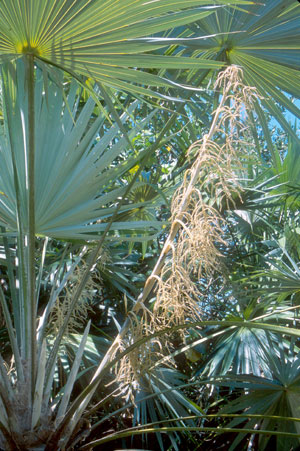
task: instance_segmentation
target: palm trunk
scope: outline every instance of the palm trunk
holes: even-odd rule
[[[34,57],[31,53],[26,56],[26,74],[28,90],[28,179],[28,265],[28,279],[27,294],[28,308],[26,321],[27,327],[26,352],[28,359],[28,366],[30,373],[28,376],[28,381],[30,386],[31,402],[32,407],[34,392],[34,383],[36,375],[36,308],[35,279],[35,134],[34,79]]]

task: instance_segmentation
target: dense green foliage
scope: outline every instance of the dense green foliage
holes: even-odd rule
[[[297,450],[300,444],[300,357],[299,342],[300,272],[299,175],[300,141],[296,118],[300,118],[300,4],[294,0],[244,1],[171,0],[70,0],[11,0],[0,3],[1,114],[0,123],[0,448],[7,450],[137,449],[165,450],[196,449]]]

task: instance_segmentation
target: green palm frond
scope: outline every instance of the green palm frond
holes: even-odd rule
[[[278,105],[282,106],[298,117],[300,117],[300,110],[292,101],[290,97],[300,98],[300,30],[299,26],[300,8],[299,3],[292,0],[276,0],[265,2],[258,2],[254,5],[249,5],[246,11],[238,8],[217,10],[211,15],[191,26],[190,32],[185,32],[185,39],[166,39],[165,43],[176,44],[186,47],[186,54],[200,59],[206,59],[223,61],[227,64],[234,64],[239,66],[243,69],[245,85],[255,86],[261,97],[261,103],[280,123],[285,129],[295,137],[295,132],[286,120]],[[194,76],[195,71],[190,71],[190,78]],[[154,37],[150,42],[156,41]]]
[[[120,183],[120,178],[141,158],[137,154],[125,159],[124,152],[128,145],[126,138],[121,132],[117,124],[110,127],[104,126],[100,137],[99,130],[103,125],[105,118],[101,115],[91,120],[96,103],[90,98],[81,110],[79,103],[78,85],[73,83],[69,91],[68,102],[72,115],[65,103],[62,91],[56,83],[49,81],[45,87],[42,72],[37,72],[36,88],[36,128],[35,137],[37,145],[35,160],[35,210],[36,234],[69,239],[96,239],[100,232],[104,230],[115,209],[115,205],[125,192],[127,187],[127,183]],[[0,141],[0,158],[2,170],[0,176],[1,195],[0,214],[1,224],[11,232],[17,232],[20,219],[24,230],[28,230],[28,185],[32,182],[28,179],[27,166],[27,148],[28,138],[26,125],[28,121],[27,96],[24,92],[24,68],[21,60],[17,66],[17,97],[6,96],[5,105],[5,114],[9,123],[10,132],[3,126]],[[149,233],[144,239],[145,231],[149,226],[154,233],[158,233],[161,227],[160,222],[154,218],[150,221],[136,219],[130,222],[121,220],[111,225],[112,237],[118,240],[117,230],[123,230],[128,237],[134,230],[138,240],[139,231],[143,231],[143,240],[149,238]],[[151,119],[155,110],[133,127],[128,133],[130,140],[143,129]],[[146,202],[129,202],[121,207],[121,212],[131,211],[146,206]],[[130,105],[127,112],[120,116],[120,123],[127,123],[138,104],[136,100]],[[20,207],[20,218],[17,217],[17,197],[16,182],[18,186]],[[12,154],[16,161],[18,182],[15,181]],[[4,84],[12,78],[3,70]]]
[[[265,358],[265,362],[268,366],[271,373],[269,377],[264,376],[256,377],[248,375],[222,377],[217,381],[217,385],[243,388],[248,391],[227,404],[219,413],[226,413],[247,412],[247,414],[257,414],[274,416],[274,418],[266,418],[259,421],[256,419],[249,419],[245,425],[245,429],[250,429],[256,426],[263,430],[289,432],[299,433],[299,424],[294,421],[282,421],[282,417],[299,418],[299,409],[300,389],[299,385],[300,375],[299,371],[300,355],[295,353],[296,349],[292,343],[289,350],[284,350],[283,339],[280,339],[276,350],[270,345],[266,348]],[[296,449],[299,445],[299,438],[289,440],[278,435],[276,438],[276,449],[282,451],[289,449]],[[243,433],[239,433],[231,446],[229,450],[240,449],[241,441],[245,435]],[[264,450],[271,438],[270,436],[261,436],[259,440],[259,449]],[[239,425],[245,420],[242,416],[231,421],[227,427],[235,427]]]
[[[232,371],[236,374],[253,374],[259,376],[263,370],[265,375],[269,375],[269,371],[267,366],[264,361],[265,354],[264,353],[265,346],[267,346],[267,337],[265,331],[244,329],[242,326],[237,330],[229,330],[216,345],[215,349],[205,366],[205,371],[212,375],[218,375],[225,374]]]
[[[131,83],[138,84],[133,90],[143,93],[147,92],[140,85],[160,86],[168,83],[154,75],[141,71],[136,71],[135,68],[155,68],[168,67],[179,68],[188,67],[219,68],[220,64],[213,61],[189,61],[184,58],[167,57],[145,53],[165,44],[148,44],[144,42],[136,42],[135,38],[150,35],[206,17],[212,12],[211,1],[205,0],[172,0],[150,1],[146,3],[142,0],[88,0],[50,0],[46,1],[40,0],[10,0],[0,5],[0,60],[6,61],[29,53],[40,59],[78,76],[90,77],[107,85],[123,89],[132,90]],[[226,4],[250,4],[254,2],[227,0]],[[221,6],[222,2],[218,0],[215,4]]]
[[[141,385],[135,397],[136,407],[135,405],[133,426],[140,424],[145,424],[169,418],[178,418],[174,422],[174,426],[186,425],[186,434],[189,435],[188,428],[197,424],[192,420],[182,420],[181,417],[187,417],[191,412],[196,415],[201,415],[202,411],[197,405],[185,396],[179,387],[186,378],[180,372],[173,369],[165,368],[161,368],[143,377],[141,381]],[[178,438],[175,434],[169,433],[168,435],[174,451],[179,451],[181,445],[178,444]],[[163,451],[166,449],[161,436],[157,433],[157,440],[161,450]],[[150,398],[151,394],[157,395]]]
[[[299,210],[300,196],[300,184],[299,186],[300,174],[299,162],[300,156],[300,143],[290,138],[287,147],[286,145],[285,154],[282,158],[279,153],[274,154],[275,160],[274,164],[270,171],[277,177],[279,187],[275,187],[273,191],[274,194],[284,193],[286,195],[286,199],[282,206],[286,213],[289,210],[295,212]]]

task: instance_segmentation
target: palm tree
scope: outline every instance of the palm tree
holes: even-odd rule
[[[163,96],[158,90],[173,85],[171,81],[150,73],[145,68],[178,68],[199,65],[198,60],[157,55],[149,53],[165,44],[150,44],[136,40],[148,33],[157,33],[208,15],[212,12],[207,1],[169,1],[145,3],[131,0],[120,3],[113,0],[92,2],[80,1],[68,2],[55,0],[50,2],[38,1],[8,2],[0,7],[1,37],[1,51],[4,125],[1,146],[3,199],[1,217],[4,244],[11,285],[11,306],[2,289],[0,295],[2,308],[15,361],[13,386],[5,371],[5,362],[1,356],[1,413],[0,424],[3,446],[9,449],[62,449],[70,439],[83,411],[99,381],[94,381],[92,390],[70,415],[68,422],[63,421],[89,330],[89,323],[84,333],[55,419],[52,412],[50,394],[55,370],[58,349],[75,305],[80,296],[106,235],[110,232],[115,237],[120,238],[120,230],[128,231],[128,224],[115,223],[116,213],[137,207],[132,202],[126,207],[126,197],[138,177],[139,171],[128,186],[119,186],[117,179],[138,162],[139,158],[134,157],[110,170],[110,165],[135,134],[135,127],[128,132],[124,122],[135,109],[134,102],[120,118],[113,106],[111,89],[120,89],[140,95]],[[82,240],[98,239],[99,243],[88,259],[85,273],[76,291],[64,322],[54,342],[52,349],[48,350],[46,337],[47,323],[51,309],[58,294],[64,287],[68,273],[58,284],[58,291],[54,288],[36,329],[39,286],[36,277],[36,235]],[[97,117],[86,131],[95,103],[90,99],[76,118],[76,85],[72,84],[66,100],[62,86],[64,82],[60,69],[89,89],[95,99],[99,93],[116,123],[102,139],[96,138],[104,116]],[[148,226],[157,228],[157,221],[143,223],[138,221],[129,225],[143,230]],[[222,64],[209,61],[200,64],[207,69],[219,68]],[[98,82],[96,90],[90,89],[92,79]],[[39,263],[42,271],[46,246]],[[16,255],[18,266],[13,265],[12,254]],[[123,134],[122,139],[114,140],[120,130]],[[159,88],[155,95],[151,90],[151,85]],[[99,109],[104,108],[97,99]],[[16,245],[12,239],[16,235]]]
[[[128,161],[119,161],[124,147],[132,148],[132,138],[152,119],[153,111],[132,127],[130,121],[137,105],[130,96],[122,114],[118,111],[116,90],[122,90],[140,100],[141,96],[172,103],[180,96],[185,83],[180,81],[185,69],[190,69],[195,81],[202,80],[206,89],[206,79],[227,64],[235,63],[244,66],[246,81],[260,88],[263,83],[263,69],[257,70],[255,78],[241,56],[228,47],[224,50],[229,59],[206,47],[215,37],[208,39],[202,24],[215,24],[210,34],[224,34],[228,38],[234,28],[215,29],[219,18],[235,17],[244,14],[247,19],[259,17],[246,34],[264,23],[265,31],[278,29],[288,41],[294,30],[294,20],[298,10],[292,2],[277,1],[271,14],[260,5],[253,4],[250,16],[245,10],[254,2],[227,0],[226,10],[220,1],[214,2],[214,8],[208,0],[166,0],[145,2],[141,0],[117,0],[73,1],[11,0],[0,6],[0,55],[2,66],[3,123],[1,139],[1,222],[7,269],[10,282],[10,298],[1,288],[0,299],[15,363],[12,371],[7,376],[5,360],[1,356],[0,415],[1,445],[8,449],[66,449],[87,433],[86,423],[80,421],[84,412],[103,376],[116,362],[109,362],[110,353],[106,355],[86,388],[70,404],[70,399],[89,331],[90,322],[84,332],[64,389],[56,394],[51,393],[59,349],[73,311],[82,293],[105,239],[127,239],[134,228],[134,239],[148,240],[160,230],[159,221],[140,218],[130,223],[119,220],[140,206],[130,200],[130,193],[137,193],[143,184],[139,177],[146,161],[159,144],[177,115],[172,117],[150,149],[137,155],[133,150]],[[47,240],[41,255],[37,254],[37,240],[44,236],[72,240],[97,240],[97,245],[86,258],[85,270],[74,292],[68,312],[51,346],[47,337],[47,324],[52,307],[78,264],[79,258],[63,271],[58,271],[46,306],[41,313],[37,308]],[[292,58],[282,59],[274,66],[266,50],[261,56],[260,65],[275,72],[268,86],[260,91],[261,97],[272,95],[273,99],[257,101],[258,116],[263,118],[260,102],[276,115],[275,101],[297,112],[291,103],[280,95],[279,89],[284,89],[292,95],[299,95],[298,70],[291,69],[296,82],[292,91],[288,85],[291,80],[287,73]],[[180,30],[192,21],[197,30],[197,50],[194,55],[181,56],[194,42],[189,28],[183,28],[183,38],[179,37]],[[88,90],[92,97],[82,109],[77,107],[79,85]],[[121,176],[138,164],[139,168],[126,186],[120,183]],[[157,34],[175,28],[179,29],[169,36],[157,37]],[[174,55],[164,55],[164,49],[171,44]],[[283,29],[275,17],[278,12],[286,25]],[[185,399],[181,398],[178,409],[184,414]],[[156,379],[160,390],[169,381]],[[74,79],[67,91],[63,87],[69,79]],[[107,120],[109,116],[115,123],[108,129]],[[300,49],[295,46],[287,49],[292,54]],[[202,89],[191,91],[190,99]],[[100,115],[93,118],[95,105]],[[235,13],[228,5],[239,6]],[[271,23],[266,26],[265,12]]]

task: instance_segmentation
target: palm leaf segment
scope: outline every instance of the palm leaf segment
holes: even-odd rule
[[[290,96],[300,99],[300,29],[299,25],[300,15],[300,4],[293,0],[273,0],[275,1],[261,2],[247,7],[247,11],[240,9],[220,9],[204,19],[197,22],[197,27],[193,26],[186,38],[177,40],[182,45],[186,46],[186,53],[193,57],[223,61],[227,64],[234,64],[243,68],[245,85],[256,87],[261,97],[261,103],[281,124],[287,130],[295,137],[294,131],[285,119],[277,105],[281,105],[295,115],[300,118],[300,109],[291,101]],[[167,39],[166,43],[176,43],[171,39]]]
[[[72,112],[72,116],[68,109],[61,89],[55,82],[48,81],[46,89],[41,71],[37,71],[35,87],[36,96],[36,115],[35,138],[37,145],[35,157],[35,207],[36,233],[56,238],[87,239],[97,238],[105,229],[119,199],[126,192],[127,184],[121,183],[122,176],[143,157],[143,153],[123,158],[128,142],[116,123],[108,129],[104,115],[91,119],[96,102],[90,98],[80,110],[77,82],[72,83],[68,96],[68,104]],[[28,117],[27,96],[24,87],[25,72],[22,61],[18,61],[15,79],[17,89],[11,89],[11,95],[5,96],[4,113],[8,120],[10,132],[7,127],[1,127],[0,140],[0,163],[2,170],[0,176],[0,224],[12,232],[18,232],[18,222],[22,224],[24,232],[28,230],[28,196],[27,187],[30,182],[27,170]],[[126,232],[127,238],[132,232],[138,240],[139,232],[144,231],[149,227],[157,234],[162,226],[159,220],[142,221],[134,219],[130,221],[119,220],[111,225],[111,235],[117,239],[117,230]],[[128,133],[129,140],[140,133],[154,115],[154,111],[132,127]],[[147,202],[138,202],[128,201],[120,208],[123,213],[147,206]],[[139,102],[134,101],[120,117],[120,121],[125,127]],[[2,78],[6,92],[11,80],[11,65],[9,75],[3,65]],[[134,187],[142,187],[146,182],[139,181]],[[19,218],[17,214],[18,201],[20,206]],[[14,170],[13,157],[18,170]]]
[[[36,57],[78,76],[86,76],[118,89],[132,90],[132,82],[140,86],[135,88],[135,92],[145,93],[141,85],[155,86],[166,85],[167,81],[148,73],[134,70],[136,68],[180,68],[184,67],[219,68],[220,64],[213,61],[203,61],[144,53],[166,44],[162,43],[149,44],[135,41],[135,38],[156,33],[206,17],[214,10],[209,0],[151,0],[146,2],[142,0],[24,0],[8,0],[1,3],[0,14],[0,61],[10,60],[25,54],[32,54]],[[253,2],[228,0],[226,4],[247,4]],[[223,3],[218,0],[212,3],[219,6]]]

